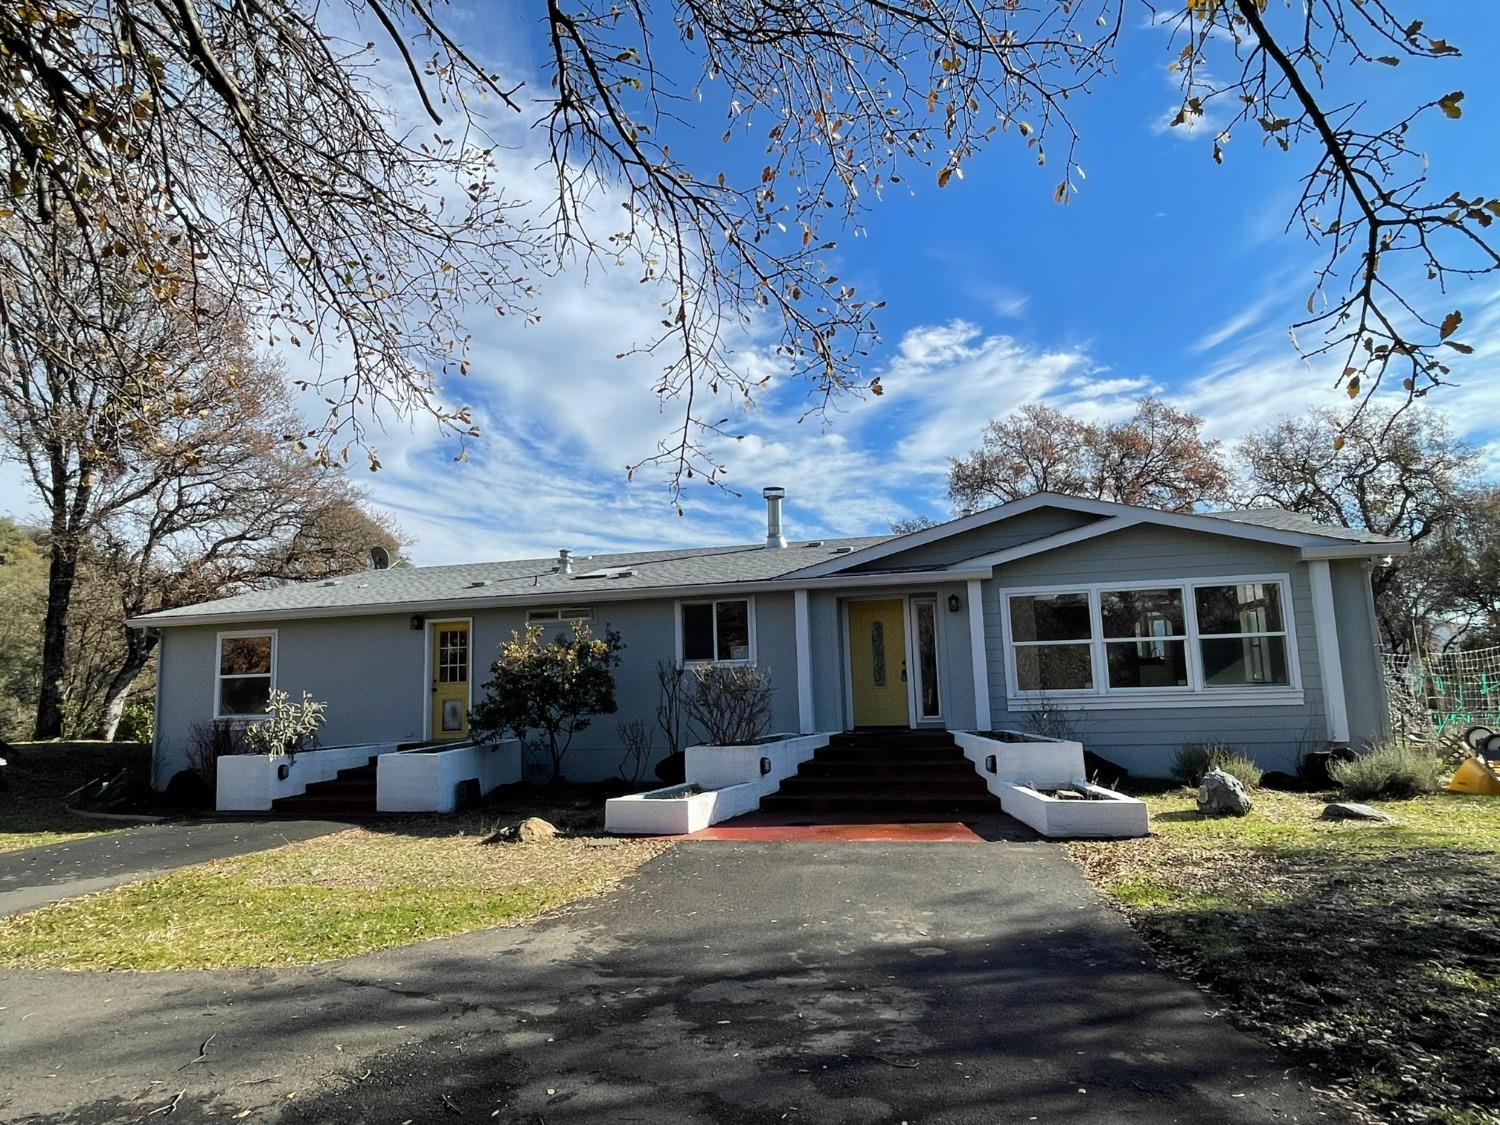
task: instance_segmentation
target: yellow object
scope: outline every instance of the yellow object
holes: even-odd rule
[[[859,726],[908,726],[909,716],[906,659],[905,604],[899,599],[878,601],[854,601],[847,606],[850,637],[850,666],[854,725]]]
[[[469,715],[470,645],[470,627],[467,621],[435,622],[431,627],[431,697],[430,738],[435,741],[457,740],[467,736]]]
[[[1488,761],[1476,756],[1465,759],[1458,768],[1446,786],[1447,791],[1475,795],[1500,796],[1500,762]]]

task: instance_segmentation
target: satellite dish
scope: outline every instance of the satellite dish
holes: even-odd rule
[[[370,548],[371,567],[375,570],[381,570],[388,569],[391,564],[391,558],[389,550],[385,547],[380,545],[375,545]]]

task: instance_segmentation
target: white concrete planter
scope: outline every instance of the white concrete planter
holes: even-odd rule
[[[1149,830],[1148,811],[1144,803],[1136,799],[1093,784],[1081,783],[1070,786],[1094,799],[1058,799],[1026,785],[1002,783],[1001,802],[1003,811],[1026,824],[1045,836],[1056,838],[1122,838],[1146,836]]]
[[[452,812],[457,808],[459,786],[466,781],[477,781],[480,797],[501,786],[522,780],[522,743],[517,738],[487,743],[467,743],[453,747],[414,749],[383,755],[377,761],[377,809],[382,812]]]
[[[828,743],[830,735],[822,733],[745,746],[702,746],[689,748],[685,755],[686,784],[606,801],[606,830],[611,833],[644,835],[686,834],[758,809],[762,798],[776,790],[785,778],[797,772],[799,765]],[[686,792],[693,785],[705,791],[698,793]]]
[[[1082,743],[1026,733],[1005,731],[1023,741],[1005,741],[968,732],[953,731],[954,739],[985,780],[992,793],[1003,797],[1002,786],[1011,783],[1053,789],[1086,781]],[[994,769],[988,767],[992,756]]]
[[[302,794],[310,784],[333,779],[342,770],[364,765],[373,757],[395,750],[395,743],[382,743],[312,750],[285,756],[250,754],[225,755],[217,760],[215,808],[219,811],[269,811],[275,799]]]

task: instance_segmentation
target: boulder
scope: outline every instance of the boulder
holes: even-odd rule
[[[1368,805],[1350,802],[1335,802],[1327,805],[1322,812],[1322,820],[1351,820],[1370,821],[1390,823],[1394,821],[1393,817]]]
[[[520,824],[517,834],[520,843],[530,843],[546,841],[555,838],[558,832],[555,826],[549,822],[539,817],[529,817]]]
[[[1253,806],[1252,798],[1238,779],[1220,769],[1214,769],[1205,774],[1198,790],[1197,805],[1200,814],[1206,816],[1231,816],[1242,817],[1248,815]]]

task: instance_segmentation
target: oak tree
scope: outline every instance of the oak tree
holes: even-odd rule
[[[1272,506],[1302,513],[1328,524],[1366,531],[1412,544],[1412,553],[1374,570],[1372,576],[1383,646],[1398,651],[1431,645],[1456,619],[1481,620],[1489,608],[1477,588],[1474,556],[1489,548],[1483,537],[1493,526],[1493,492],[1483,487],[1479,451],[1455,436],[1445,416],[1430,408],[1414,407],[1386,419],[1351,407],[1341,410],[1323,409],[1283,419],[1240,440],[1235,449],[1243,477],[1243,503],[1249,506]]]
[[[1176,511],[1191,511],[1200,504],[1225,498],[1231,482],[1218,443],[1201,435],[1202,419],[1153,397],[1140,399],[1132,416],[1113,423],[1085,421],[1048,405],[1031,403],[987,424],[979,446],[966,456],[950,460],[948,496],[956,511],[964,513],[1045,491]]]

